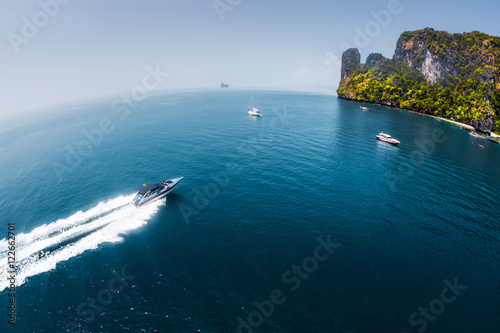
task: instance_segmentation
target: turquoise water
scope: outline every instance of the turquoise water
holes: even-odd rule
[[[373,112],[361,112],[359,103],[340,100],[333,96],[282,92],[256,92],[256,105],[265,113],[263,118],[250,117],[246,112],[250,92],[224,90],[155,95],[133,107],[112,106],[112,101],[92,101],[62,108],[0,130],[0,196],[2,239],[7,235],[7,222],[17,224],[17,325],[13,327],[7,323],[7,272],[1,272],[1,332],[71,332],[74,325],[83,332],[419,332],[498,332],[500,307],[498,206],[500,194],[500,147],[445,122],[383,107],[371,106]],[[168,200],[136,209],[128,205],[137,189],[144,184],[182,176],[186,177]],[[402,141],[398,147],[374,140],[381,130]],[[7,264],[7,245],[4,238],[0,257],[2,265]],[[117,274],[134,276],[111,285]],[[452,293],[448,283],[465,286]],[[418,311],[432,306],[427,315]],[[336,246],[321,247],[328,240]]]

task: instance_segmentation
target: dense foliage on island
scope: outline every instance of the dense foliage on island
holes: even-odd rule
[[[360,55],[357,49],[346,50],[342,57],[341,81],[337,93],[340,98],[377,103],[454,119],[471,125],[484,132],[492,132],[500,133],[500,38],[475,31],[470,33],[452,34],[427,28],[412,32],[404,32],[398,40],[395,53],[392,59],[388,59],[377,53],[369,55],[365,64],[360,64]]]

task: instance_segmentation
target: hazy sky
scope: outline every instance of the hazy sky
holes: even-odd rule
[[[251,87],[254,83],[258,89],[292,89],[334,93],[339,80],[340,60],[343,45],[359,46],[363,61],[370,52],[379,52],[388,57],[392,57],[397,39],[401,32],[429,27],[456,33],[477,30],[500,37],[498,18],[500,2],[480,0],[466,2],[430,0],[417,1],[401,0],[352,1],[242,0],[114,0],[0,0],[1,7],[0,14],[0,70],[0,116],[61,103],[123,93],[138,85],[148,73],[147,67],[169,73],[169,77],[162,81],[157,89],[215,88],[225,81],[233,88]],[[374,13],[381,13],[377,20]]]

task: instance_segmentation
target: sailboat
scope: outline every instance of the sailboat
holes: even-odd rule
[[[255,88],[254,86],[251,97],[248,109],[248,114],[252,116],[257,116],[262,117],[263,115],[261,111],[253,106],[254,102],[254,96]]]

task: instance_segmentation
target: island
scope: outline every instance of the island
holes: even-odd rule
[[[421,30],[405,32],[401,34],[397,42],[395,53],[390,60],[379,53],[371,53],[362,65],[361,60],[360,50],[352,48],[342,52],[341,79],[337,92],[338,98],[379,104],[437,117],[464,124],[481,132],[500,134],[500,38],[475,31],[468,33],[452,33],[426,28]]]

